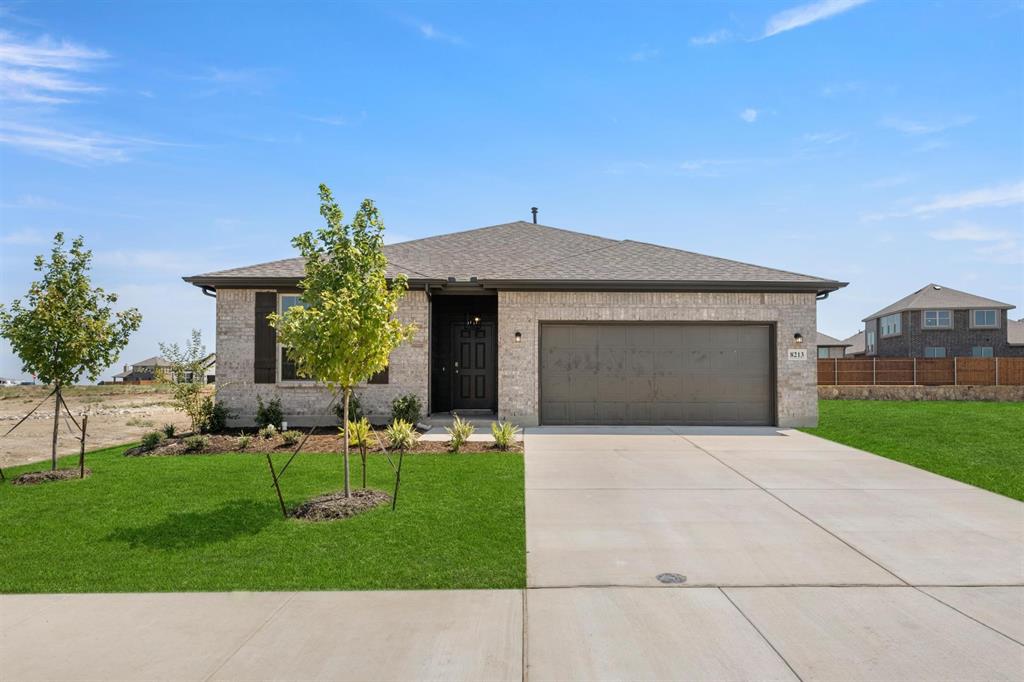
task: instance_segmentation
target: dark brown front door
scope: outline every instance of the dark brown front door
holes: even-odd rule
[[[496,361],[494,324],[485,322],[475,325],[453,324],[451,328],[452,348],[452,366],[451,370],[452,386],[451,409],[494,409],[495,405]]]

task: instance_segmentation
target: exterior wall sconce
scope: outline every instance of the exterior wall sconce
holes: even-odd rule
[[[803,337],[801,333],[798,332],[794,334],[794,339],[797,344],[801,344],[803,341]]]
[[[515,343],[521,343],[522,339],[522,333],[518,331],[514,333],[514,337]]]

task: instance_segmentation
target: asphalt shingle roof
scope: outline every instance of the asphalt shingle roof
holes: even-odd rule
[[[818,331],[817,334],[817,339],[816,346],[849,346],[850,344]]]
[[[616,240],[521,221],[387,245],[385,251],[389,261],[388,275],[404,274],[412,280],[470,280],[501,282],[631,282],[646,283],[669,282],[765,283],[837,289],[845,284],[833,280],[759,266],[631,240]],[[299,280],[303,275],[303,259],[291,258],[261,264],[207,273],[185,279],[198,285],[222,284],[231,280]]]
[[[848,355],[865,352],[865,332],[862,330],[843,340],[843,344],[848,345],[846,355]]]
[[[959,309],[982,308],[1011,309],[1015,306],[932,283],[867,317],[863,321],[870,320],[884,315],[907,310],[938,309]]]

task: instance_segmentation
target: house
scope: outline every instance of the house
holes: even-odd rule
[[[846,350],[851,344],[836,339],[819,331],[816,335],[817,358],[822,359],[841,358],[845,357]]]
[[[815,333],[816,302],[845,283],[629,240],[616,240],[525,222],[516,222],[387,245],[388,275],[406,274],[410,288],[400,305],[397,317],[418,327],[415,337],[392,352],[388,369],[356,389],[365,412],[385,418],[393,398],[410,392],[419,396],[428,412],[494,415],[520,424],[748,424],[809,425],[817,422],[816,364],[801,344]],[[266,317],[298,303],[304,260],[293,258],[183,278],[216,298],[217,342],[220,378],[218,396],[236,416],[233,425],[251,425],[258,399],[279,398],[290,424],[337,423],[327,408],[331,398],[325,388],[296,374]]]
[[[842,343],[847,346],[844,357],[862,357],[865,353],[865,334],[863,329],[853,335],[843,340]]]
[[[935,358],[972,356],[976,357],[1011,356],[1024,356],[1024,346],[1010,343],[1008,339],[1008,312],[1015,306],[935,284],[928,285],[865,318],[865,352],[866,356]]]
[[[1024,318],[1017,320],[1008,320],[1007,327],[1007,342],[1012,345],[1024,345]]]
[[[113,382],[133,384],[154,382],[158,380],[158,375],[160,371],[168,372],[172,366],[170,362],[160,356],[154,356],[130,365],[125,365],[122,372],[114,375]],[[203,360],[205,383],[214,383],[216,378],[216,354],[211,353]],[[186,378],[191,380],[191,376]]]

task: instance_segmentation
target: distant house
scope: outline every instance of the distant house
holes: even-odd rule
[[[845,351],[845,357],[861,357],[865,355],[865,332],[862,330],[843,340],[843,343],[848,346]]]
[[[172,366],[170,362],[160,356],[155,356],[130,365],[124,365],[124,370],[113,377],[114,383],[136,384],[156,382],[160,371],[169,371]],[[205,377],[205,383],[211,384],[215,383],[216,373],[216,354],[212,353],[203,360]]]
[[[1007,314],[1013,305],[935,284],[930,284],[865,318],[865,355],[880,357],[917,357],[928,358],[963,357],[1024,356],[1024,345],[1014,344],[1008,340],[1009,319]]]
[[[1008,320],[1007,327],[1007,343],[1014,345],[1024,345],[1024,318],[1017,320]]]
[[[847,347],[851,345],[818,331],[817,334],[817,356],[819,359],[840,358],[845,357]]]

